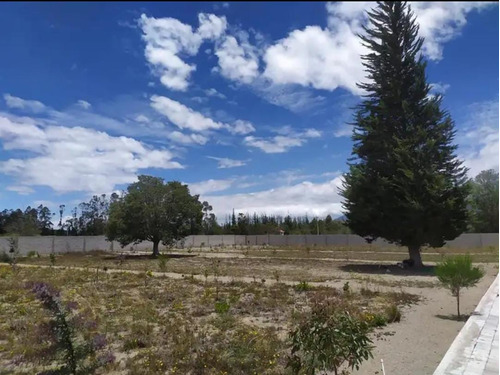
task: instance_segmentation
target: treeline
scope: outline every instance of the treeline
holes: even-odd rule
[[[99,196],[95,195],[87,202],[82,202],[67,213],[65,205],[60,205],[58,212],[53,212],[46,206],[40,205],[36,208],[27,207],[24,211],[20,209],[12,210],[4,210],[0,212],[0,235],[8,235],[15,234],[23,236],[40,235],[103,235],[108,221],[110,204],[120,197],[114,192],[109,198],[104,194]],[[53,224],[58,220],[58,224]]]
[[[104,235],[108,221],[110,205],[121,198],[118,194],[114,193],[110,196],[102,195],[95,195],[87,202],[82,202],[68,212],[65,205],[60,205],[58,212],[52,212],[48,207],[41,205],[35,208],[28,206],[24,211],[20,209],[12,210],[4,210],[0,212],[0,235],[9,235],[14,234],[26,236],[37,235]],[[208,202],[202,202],[203,219],[201,225],[192,225],[189,234],[235,234],[248,235],[271,234],[335,234],[350,233],[349,228],[340,220],[334,220],[331,215],[321,218],[298,217],[260,214],[233,213],[225,218],[224,222],[219,222]],[[492,170],[483,171],[474,179],[469,181],[470,187],[470,195],[468,200],[469,218],[468,232],[485,233],[497,233],[499,224],[499,177],[498,172]]]
[[[18,234],[23,236],[40,235],[69,235],[73,236],[86,235],[104,235],[108,221],[110,205],[120,197],[116,193],[108,197],[104,194],[99,196],[94,196],[87,202],[82,202],[67,213],[65,205],[60,205],[58,212],[54,213],[48,208],[42,205],[35,209],[28,206],[25,211],[19,210],[5,210],[0,213],[0,235]],[[250,215],[241,213],[229,215],[224,223],[219,223],[208,202],[203,202],[203,219],[202,224],[193,226],[189,234],[240,234],[244,235],[265,234],[327,234],[350,233],[348,228],[341,221],[333,220],[331,215],[327,215],[326,218],[315,218],[272,215]]]
[[[350,233],[350,230],[344,225],[343,221],[333,219],[331,215],[328,215],[324,218],[316,218],[309,219],[309,216],[298,217],[260,214],[262,215],[253,214],[253,215],[238,213],[237,216],[234,212],[231,216],[227,217],[225,223],[220,226],[214,216],[205,210],[206,202],[204,202],[204,207],[203,234],[228,234],[249,235],[272,234],[333,234]]]

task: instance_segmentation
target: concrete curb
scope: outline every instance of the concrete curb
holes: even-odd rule
[[[499,304],[498,300],[499,282],[499,276],[497,276],[477,306],[475,310],[457,336],[450,347],[435,371],[433,375],[483,375],[498,374],[498,342]]]

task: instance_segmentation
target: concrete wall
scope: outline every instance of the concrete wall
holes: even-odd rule
[[[376,240],[370,246],[363,238],[356,235],[339,234],[337,235],[289,235],[285,236],[275,235],[215,235],[211,236],[203,235],[189,236],[177,244],[177,248],[203,247],[205,248],[221,246],[225,247],[242,246],[262,246],[266,245],[277,246],[302,246],[306,247],[317,246],[343,246],[390,247],[395,246],[383,240]],[[135,245],[131,244],[122,249],[119,243],[115,241],[111,242],[106,240],[104,236],[32,236],[28,237],[19,237],[18,242],[20,254],[25,255],[32,250],[41,254],[75,252],[98,250],[123,251],[152,251],[152,243],[147,241]],[[499,243],[499,235],[495,233],[468,233],[460,236],[454,240],[447,243],[444,247],[463,248],[475,248],[492,246],[497,247]],[[10,246],[8,237],[0,237],[0,253],[9,251]],[[167,249],[160,244],[160,251]]]

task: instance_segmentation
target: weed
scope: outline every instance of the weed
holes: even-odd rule
[[[28,258],[39,257],[39,254],[37,252],[32,250],[33,251],[29,251],[27,254],[27,256]]]
[[[54,253],[50,253],[49,257],[51,266],[55,266],[56,262],[56,257]]]
[[[305,281],[302,281],[295,285],[294,288],[297,292],[304,292],[308,291],[312,289],[311,285],[309,284]]]
[[[160,254],[157,259],[158,259],[158,266],[160,270],[160,271],[165,272],[167,267],[167,261],[170,259],[163,254]]]
[[[280,274],[279,270],[275,270],[277,269],[273,270],[273,276],[277,284],[278,283],[280,282]]]
[[[215,302],[215,312],[219,314],[225,314],[229,311],[230,307],[229,303],[227,301],[223,300],[224,301],[219,301]]]
[[[124,343],[123,348],[125,351],[129,351],[135,349],[145,348],[147,346],[145,342],[140,338],[134,338],[132,339],[127,339]]]
[[[344,294],[349,295],[351,290],[350,291],[350,286],[348,281],[346,281],[343,286],[343,290]]]
[[[57,370],[53,370],[49,373],[80,375],[78,374],[92,374],[96,369],[114,361],[114,357],[110,352],[95,356],[98,351],[102,352],[107,343],[106,339],[104,335],[96,334],[88,338],[82,333],[78,334],[78,327],[95,327],[95,322],[87,320],[82,314],[73,313],[77,306],[76,302],[70,302],[64,305],[60,298],[60,292],[48,284],[39,282],[28,284],[32,292],[50,314],[51,318],[50,323],[41,325],[39,335],[52,344],[51,351],[56,358],[59,353],[62,356],[64,364],[59,366]],[[83,336],[83,340],[79,336]]]
[[[401,318],[402,315],[400,310],[396,304],[392,304],[387,307],[386,307],[385,311],[388,324],[389,323],[400,322]]]

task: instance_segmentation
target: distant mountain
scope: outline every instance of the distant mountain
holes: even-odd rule
[[[346,216],[344,215],[342,215],[334,219],[334,221],[346,221]]]

